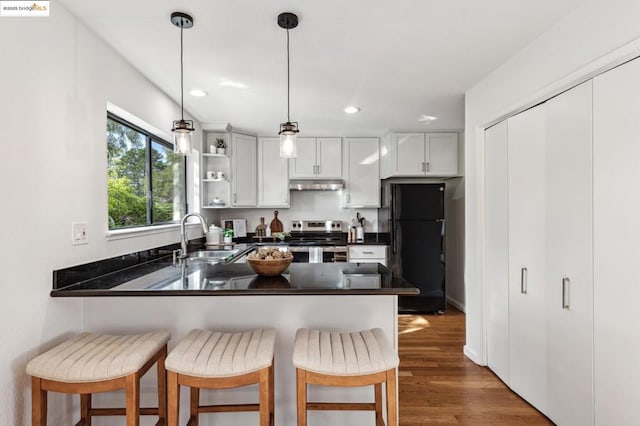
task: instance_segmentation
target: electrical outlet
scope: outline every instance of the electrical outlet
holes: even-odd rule
[[[79,245],[88,244],[88,240],[87,223],[85,222],[73,222],[72,225],[72,245]]]

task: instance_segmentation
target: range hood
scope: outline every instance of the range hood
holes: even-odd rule
[[[340,179],[292,179],[288,182],[290,183],[289,188],[290,190],[309,191],[333,191],[342,190],[344,187],[344,181]]]

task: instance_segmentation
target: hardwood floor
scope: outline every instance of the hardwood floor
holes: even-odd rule
[[[462,352],[465,339],[465,315],[451,306],[444,315],[399,315],[399,351],[400,357],[399,380],[399,406],[401,426],[427,425],[549,425],[553,423],[510,390],[488,369],[478,366],[464,356]]]

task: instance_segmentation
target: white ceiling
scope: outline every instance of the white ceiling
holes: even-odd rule
[[[236,127],[253,130],[262,135],[275,135],[281,122],[286,121],[286,31],[277,26],[276,19],[279,12],[295,12],[301,20],[298,28],[291,30],[291,119],[300,123],[301,135],[381,135],[387,130],[462,129],[464,125],[464,92],[577,6],[582,0],[191,0],[62,0],[63,4],[160,88],[179,102],[179,30],[169,22],[172,11],[185,11],[194,17],[195,27],[184,32],[185,60],[185,92],[197,87],[208,92],[208,97],[198,98],[185,94],[185,108],[202,123],[230,123]],[[349,104],[359,105],[363,111],[354,115],[346,115],[342,109]],[[439,117],[427,126],[417,120],[423,115]],[[221,81],[244,83],[246,88],[220,86]]]

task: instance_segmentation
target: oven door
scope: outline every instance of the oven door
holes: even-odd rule
[[[293,255],[293,262],[300,263],[320,263],[343,262],[347,262],[347,250],[346,246],[290,246],[289,249]]]

